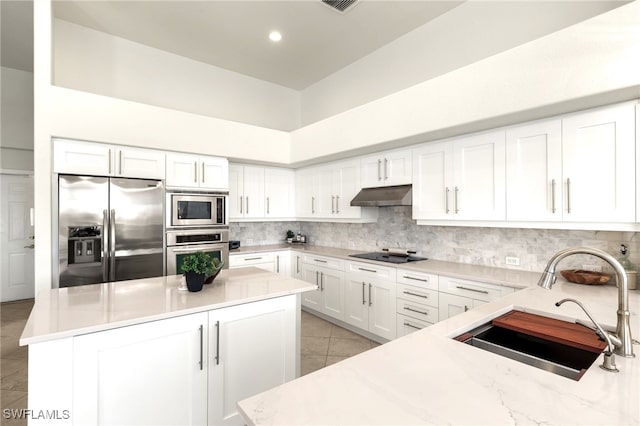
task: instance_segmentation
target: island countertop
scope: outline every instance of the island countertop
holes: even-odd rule
[[[423,329],[239,402],[240,411],[247,425],[319,425],[482,424],[501,425],[512,424],[605,425],[640,424],[640,346],[633,345],[637,358],[615,357],[620,373],[610,373],[599,368],[604,356],[600,355],[578,382],[456,341],[451,338],[513,309],[521,310],[570,321],[576,318],[588,320],[579,308],[572,303],[556,307],[554,303],[563,298],[576,298],[585,304],[597,321],[609,328],[616,325],[617,289],[613,286],[586,286],[559,281],[550,292],[536,286],[527,288]],[[640,332],[640,292],[629,291],[632,335],[637,339]]]
[[[251,267],[239,269],[223,269],[212,284],[205,284],[201,292],[192,292],[179,289],[182,276],[178,275],[80,286],[48,290],[39,294],[20,339],[20,345],[26,345],[163,319],[300,293],[316,289],[317,285]]]

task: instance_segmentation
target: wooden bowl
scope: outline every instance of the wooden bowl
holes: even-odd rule
[[[575,269],[571,270],[562,270],[561,274],[567,281],[580,284],[595,285],[606,284],[611,279],[611,275],[599,272]]]

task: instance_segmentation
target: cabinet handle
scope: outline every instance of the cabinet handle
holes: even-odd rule
[[[419,281],[423,282],[428,283],[428,279],[424,279],[415,277],[407,276],[403,276],[403,278],[413,280]]]
[[[238,197],[240,198],[240,214],[243,214],[243,196]]]
[[[469,309],[467,305],[464,305],[464,312],[467,312]]]
[[[403,309],[409,311],[421,314],[427,316],[428,316],[428,312],[424,311],[419,311],[421,310],[414,309],[410,307],[404,306]]]
[[[111,155],[112,151],[110,148],[108,151],[108,173],[111,174],[112,170],[112,159]]]
[[[332,195],[331,197],[332,209],[332,214],[335,214],[335,207],[334,209],[335,201],[335,196]]]
[[[358,267],[358,270],[374,273],[378,273],[377,272],[376,270],[369,269]]]
[[[298,274],[300,273],[299,264],[300,257],[298,256],[296,256],[296,273]]]
[[[198,173],[197,166],[197,161],[195,161],[194,164],[194,183],[197,183],[197,171]]]
[[[567,178],[567,213],[571,214],[571,206],[570,201],[571,203],[570,191],[570,187],[571,183],[569,178]]]
[[[339,208],[339,195],[336,195],[336,214],[339,214],[340,213]]]
[[[455,194],[454,200],[455,214],[458,214],[459,212],[459,202],[458,204],[459,198],[459,188],[456,186],[454,189],[454,196]]]
[[[321,291],[324,291],[324,273],[322,272],[320,272],[320,285]]]
[[[369,283],[369,295],[368,293],[369,299],[369,306],[372,306],[372,299],[371,295],[372,289],[372,285],[373,284]]]
[[[427,299],[430,297],[427,295],[423,295],[411,292],[405,291],[403,291],[403,294],[405,294],[409,295],[423,298]]]
[[[266,213],[269,214],[270,212],[270,202],[269,197],[266,197],[266,202],[267,206]]]
[[[119,160],[118,162],[119,172],[118,172],[121,176],[122,174],[122,150],[119,150]]]
[[[364,305],[366,304],[365,295],[365,290],[366,284],[363,280],[362,285],[362,304]]]
[[[311,197],[311,213],[314,214],[315,214],[315,197]]]
[[[381,171],[381,162],[382,162],[379,158],[378,161],[378,170],[377,168],[378,174],[378,181],[380,181],[382,180]]]
[[[421,330],[422,328],[423,327],[419,327],[405,321],[403,324],[405,326],[413,328],[417,330]]]
[[[202,183],[206,182],[205,181],[205,164],[203,161],[202,166]]]
[[[200,370],[203,370],[203,325],[200,325],[199,329],[200,347],[200,358],[199,362]]]
[[[249,200],[248,196],[244,197],[246,198],[246,214],[249,214]]]
[[[384,180],[386,181],[388,178],[388,161],[386,157],[384,160]]]
[[[553,214],[557,213],[556,212],[555,196],[556,188],[556,183],[555,179],[552,179],[551,184],[552,195],[551,193],[552,200],[551,198],[552,203],[552,207],[551,209]]]
[[[321,288],[319,284],[319,271],[316,271],[316,284],[318,288],[318,290],[322,291],[321,290]]]
[[[465,290],[474,292],[479,293],[485,294],[489,294],[489,292],[485,290],[480,290],[466,287],[462,286],[456,286],[457,289]]]
[[[279,267],[279,255],[277,255],[276,258],[276,272],[278,273],[280,272]]]
[[[220,321],[216,321],[216,353],[215,357],[216,365],[219,365],[220,359]]]
[[[327,262],[326,260],[318,259],[314,259],[314,261],[322,263],[327,263]]]
[[[251,258],[246,258],[243,260],[247,261],[256,260],[260,260],[263,258],[261,257],[255,257]]]
[[[449,187],[445,187],[445,206],[446,214],[448,214],[450,213],[449,202],[449,195],[450,191]]]

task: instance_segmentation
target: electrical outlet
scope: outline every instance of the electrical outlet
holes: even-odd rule
[[[602,266],[597,265],[585,264],[583,265],[582,266],[583,271],[584,270],[596,272],[602,272]]]
[[[506,265],[517,266],[521,265],[520,264],[520,261],[518,257],[511,256],[507,256],[506,255],[505,260]]]
[[[247,246],[249,246],[253,245],[253,239],[246,239],[246,241],[245,241]]]

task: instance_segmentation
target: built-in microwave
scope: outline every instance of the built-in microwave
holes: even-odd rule
[[[227,206],[228,194],[224,193],[187,193],[171,192],[167,194],[167,227],[170,228],[190,226],[228,226],[227,215]]]

